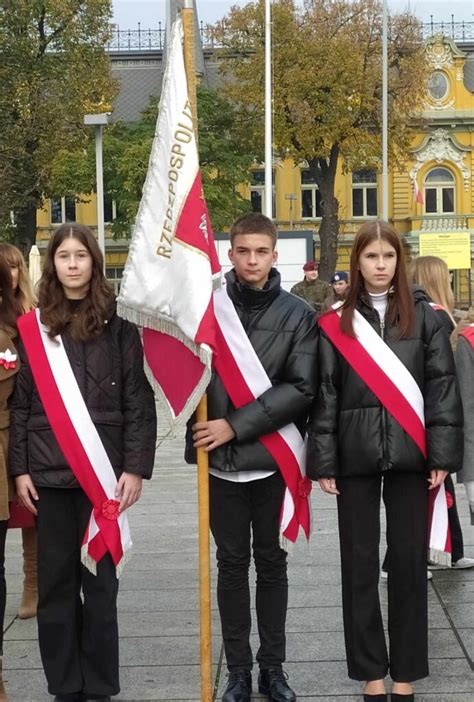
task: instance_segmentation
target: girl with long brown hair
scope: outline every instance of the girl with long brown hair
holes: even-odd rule
[[[319,388],[310,417],[307,472],[328,494],[337,495],[342,577],[344,627],[349,677],[365,682],[364,700],[387,700],[383,679],[389,671],[393,682],[391,700],[414,700],[411,682],[428,675],[427,622],[426,534],[428,491],[439,487],[449,472],[459,469],[462,440],[462,414],[450,343],[423,294],[412,295],[406,276],[404,251],[400,237],[390,224],[378,221],[364,224],[356,235],[351,254],[351,287],[346,301],[320,318],[319,363]],[[386,645],[378,592],[381,493],[385,504],[390,558],[388,578],[388,618],[389,650]]]
[[[15,481],[19,499],[37,517],[38,539],[38,628],[40,651],[50,693],[57,702],[107,701],[119,691],[117,605],[118,577],[131,544],[125,511],[141,496],[142,479],[151,477],[156,437],[156,414],[153,394],[144,374],[142,349],[137,327],[116,316],[113,292],[103,273],[103,256],[90,229],[74,223],[60,226],[50,240],[39,287],[39,308],[19,320],[23,361],[13,396],[9,470]]]
[[[37,535],[35,526],[22,528],[22,543],[24,579],[22,596],[18,611],[19,619],[28,619],[36,616],[38,595],[37,586]],[[0,257],[6,261],[10,269],[14,296],[18,314],[25,314],[36,306],[36,298],[31,283],[27,267],[21,251],[13,244],[0,242]]]

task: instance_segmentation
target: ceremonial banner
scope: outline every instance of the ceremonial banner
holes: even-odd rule
[[[182,43],[183,35],[182,22],[179,17],[173,25],[168,60],[164,80],[155,135],[148,170],[118,301],[119,315],[143,327],[144,352],[147,374],[155,390],[163,400],[174,422],[185,422],[193,412],[210,379],[212,352],[214,341],[213,291],[220,281],[220,268],[202,189],[193,116],[188,98]]]

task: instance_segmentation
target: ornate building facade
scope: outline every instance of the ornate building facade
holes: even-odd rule
[[[410,158],[402,169],[389,172],[389,218],[404,237],[410,254],[418,255],[422,234],[442,235],[459,233],[470,236],[471,267],[454,271],[455,296],[463,306],[473,302],[472,267],[474,252],[474,23],[457,36],[455,25],[447,25],[440,34],[435,27],[427,30],[426,49],[432,70],[428,86],[428,97],[413,143]],[[164,33],[160,30],[154,34],[143,32],[137,37],[136,33],[117,33],[111,52],[113,74],[120,80],[121,89],[114,107],[114,117],[133,122],[148,102],[150,95],[158,95],[161,88]],[[289,159],[276,159],[273,170],[274,217],[280,230],[292,231],[308,229],[313,232],[316,257],[319,249],[320,194],[309,170],[302,165],[296,165]],[[362,222],[380,215],[382,198],[380,173],[369,168],[346,174],[341,163],[337,176],[336,195],[340,204],[341,231],[337,268],[346,269],[354,235]],[[78,220],[94,228],[96,221],[94,197],[60,198],[47,202],[44,210],[38,212],[38,241],[44,245],[54,227],[65,221]],[[118,286],[127,254],[127,241],[113,241],[110,237],[107,242],[107,274]],[[242,187],[242,194],[249,199],[249,209],[261,210],[265,185],[263,167],[256,166],[250,175],[250,185]],[[218,87],[219,75],[213,47],[204,43],[203,79],[212,87]],[[105,200],[105,219],[110,223],[115,216],[114,202]]]

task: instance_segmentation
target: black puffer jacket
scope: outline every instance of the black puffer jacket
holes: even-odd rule
[[[101,334],[96,338],[85,343],[74,339],[65,331],[62,337],[68,357],[82,395],[117,476],[124,471],[150,478],[153,468],[156,439],[156,414],[154,397],[143,370],[143,354],[137,327],[122,319],[112,310]],[[35,386],[24,348],[20,345],[21,365],[11,403],[11,415],[9,461],[9,473],[15,477],[29,472],[35,485],[39,487],[70,488],[79,486],[57,443]]]
[[[225,473],[246,470],[277,470],[277,465],[270,454],[259,441],[259,437],[274,432],[293,421],[304,434],[315,388],[317,340],[318,331],[313,310],[301,299],[283,290],[280,285],[280,274],[273,268],[267,283],[263,289],[259,290],[238,282],[234,270],[226,274],[228,292],[251,343],[272,383],[272,387],[254,401],[238,409],[234,407],[219,377],[214,373],[207,391],[209,419],[227,418],[236,435],[234,440],[210,452],[210,466]],[[191,434],[188,430],[186,457],[187,462],[195,462]]]
[[[309,422],[309,440],[307,460],[307,474],[313,479],[324,477],[342,477],[374,474],[389,470],[406,472],[442,469],[455,473],[462,463],[463,423],[462,410],[450,343],[437,315],[427,302],[425,294],[419,291],[415,293],[416,322],[413,337],[397,340],[395,328],[386,328],[384,340],[408,369],[419,385],[425,401],[425,418],[428,457],[426,461],[416,445],[336,349],[322,330],[319,342],[319,388]],[[369,299],[362,298],[358,309],[376,331],[381,332],[379,316]]]

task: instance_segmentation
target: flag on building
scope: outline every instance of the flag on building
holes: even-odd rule
[[[423,198],[421,190],[419,189],[416,177],[413,180],[414,193],[414,197],[415,201],[419,204],[423,204],[424,201]]]
[[[220,267],[202,189],[193,116],[189,100],[183,54],[183,22],[178,18],[173,25],[155,135],[147,174],[118,300],[118,314],[142,327],[146,370],[155,390],[164,402],[174,422],[183,422],[191,415],[210,379],[214,331],[213,290],[220,282]]]

